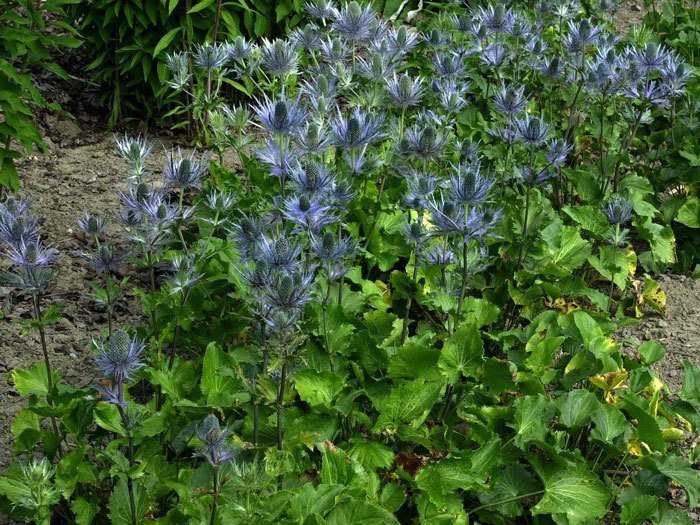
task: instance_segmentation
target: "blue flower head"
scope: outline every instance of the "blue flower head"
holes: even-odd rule
[[[122,384],[125,380],[130,380],[145,363],[141,360],[141,355],[144,345],[135,338],[131,338],[125,330],[119,329],[113,333],[109,341],[106,345],[101,342],[93,341],[97,349],[96,364],[103,377],[112,381],[116,384]]]

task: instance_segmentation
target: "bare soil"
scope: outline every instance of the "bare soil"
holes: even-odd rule
[[[102,282],[83,256],[88,247],[84,236],[76,229],[76,222],[84,210],[114,216],[119,206],[119,190],[125,189],[126,164],[116,155],[113,134],[85,132],[72,121],[49,115],[44,120],[49,136],[45,139],[50,152],[46,155],[25,157],[18,165],[21,182],[20,194],[31,199],[34,210],[43,215],[42,228],[43,239],[57,249],[58,257],[55,263],[57,274],[42,305],[44,309],[52,302],[59,301],[65,305],[60,323],[46,329],[51,365],[59,372],[64,382],[77,387],[85,387],[97,381],[90,340],[100,338],[107,332],[107,316],[90,297],[90,281]],[[11,462],[13,437],[10,430],[13,419],[25,402],[14,389],[9,372],[16,368],[24,368],[43,359],[38,334],[22,335],[22,327],[14,321],[32,316],[31,298],[5,287],[0,287],[0,310],[4,316],[0,321],[0,401],[4,407],[0,414],[0,471]],[[127,294],[118,305],[115,314],[114,327],[137,326],[143,322],[139,301],[132,295]],[[162,141],[170,147],[171,141],[150,138],[155,144],[148,166],[158,179],[165,156],[165,147],[159,146]],[[135,274],[125,265],[131,285],[145,284],[141,275]],[[119,229],[115,226],[107,235],[120,245]]]

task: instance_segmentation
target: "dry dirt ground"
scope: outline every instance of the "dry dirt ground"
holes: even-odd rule
[[[29,198],[35,210],[43,216],[42,230],[45,241],[54,246],[59,253],[55,266],[58,272],[43,305],[60,300],[65,306],[61,321],[47,330],[49,353],[52,364],[60,373],[64,382],[81,387],[94,383],[96,379],[90,344],[92,338],[100,338],[107,329],[107,314],[99,311],[90,296],[90,281],[98,281],[98,276],[82,256],[88,247],[74,225],[84,210],[115,215],[119,202],[119,190],[125,188],[126,164],[115,154],[114,139],[111,133],[84,133],[73,122],[57,119],[48,142],[49,154],[24,158],[18,166],[22,185],[20,194]],[[12,435],[10,431],[12,420],[24,402],[14,389],[8,372],[15,368],[23,368],[43,358],[38,334],[22,335],[22,327],[14,321],[31,316],[31,299],[6,287],[0,287],[0,311],[5,315],[0,321],[0,401],[4,409],[0,412],[0,470],[12,460]],[[142,322],[140,303],[135,297],[128,295],[119,304],[115,313],[115,327],[136,325]],[[158,179],[166,149],[154,138],[155,145],[148,166]],[[131,284],[140,284],[142,277],[134,274],[125,265]],[[109,233],[110,238],[120,240],[117,227]]]

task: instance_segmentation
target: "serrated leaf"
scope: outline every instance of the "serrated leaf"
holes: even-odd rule
[[[352,445],[347,454],[354,460],[364,467],[367,471],[373,471],[379,468],[389,468],[393,462],[394,458],[394,453],[392,449],[381,443],[374,441],[366,441],[358,439],[351,440]]]
[[[122,478],[117,481],[109,502],[109,509],[110,523],[114,525],[132,525],[131,510],[129,494],[126,480]],[[149,509],[147,493],[142,489],[140,484],[134,482],[133,487],[135,510],[137,521],[141,520],[145,517]]]
[[[532,509],[532,515],[551,514],[565,514],[570,525],[590,523],[603,516],[607,513],[607,505],[611,496],[608,490],[598,477],[590,472],[583,466],[569,466],[543,478],[545,495]]]
[[[676,216],[675,220],[691,228],[700,228],[700,198],[696,196],[691,196],[680,208]]]
[[[620,516],[620,525],[640,525],[655,514],[658,506],[658,497],[651,495],[642,495],[625,502],[622,506]]]
[[[518,447],[523,448],[530,442],[535,441],[544,441],[548,433],[548,428],[555,412],[555,407],[551,400],[540,394],[521,397],[514,402],[515,412],[513,427],[516,431],[517,435],[515,439],[515,443]]]
[[[380,415],[375,425],[375,429],[380,430],[384,429],[395,430],[402,424],[409,424],[416,428],[422,424],[432,407],[439,397],[444,386],[441,382],[418,379],[392,388],[391,392],[381,405],[380,410]]]
[[[304,370],[296,374],[295,379],[295,387],[301,399],[313,406],[323,406],[330,407],[332,402],[341,391],[344,385],[344,377],[332,372],[318,372],[314,370]]]
[[[16,369],[11,371],[10,374],[13,380],[15,389],[23,396],[34,395],[41,396],[45,396],[49,394],[48,385],[48,376],[45,364],[41,362],[37,362],[28,369]],[[58,372],[52,371],[53,385],[57,384],[59,380]]]
[[[475,325],[465,325],[456,330],[446,341],[441,352],[438,364],[440,369],[450,383],[455,383],[462,377],[478,377],[483,363],[483,344],[480,333]]]
[[[684,359],[683,362],[683,383],[680,396],[683,400],[693,404],[696,406],[700,406],[700,369],[694,365],[691,361]]]

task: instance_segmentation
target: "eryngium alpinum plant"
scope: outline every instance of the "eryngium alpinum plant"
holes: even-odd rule
[[[572,2],[503,3],[467,8],[451,5],[411,27],[380,19],[369,5],[309,2],[309,24],[281,40],[206,44],[195,50],[195,80],[205,82],[209,125],[221,159],[233,147],[242,165],[236,170],[207,162],[198,155],[171,151],[160,179],[145,168],[151,146],[145,139],[124,137],[118,147],[130,169],[116,221],[127,235],[107,242],[101,220],[86,214],[87,253],[110,295],[115,328],[95,340],[97,387],[79,390],[59,382],[46,393],[43,369],[13,372],[16,388],[30,400],[13,427],[17,455],[45,457],[41,480],[26,475],[39,467],[20,458],[0,483],[4,506],[17,517],[85,523],[333,524],[402,523],[690,523],[687,512],[670,500],[671,488],[683,487],[686,507],[697,506],[700,488],[684,438],[698,426],[698,370],[686,360],[683,390],[671,395],[652,367],[666,352],[655,340],[624,351],[612,333],[652,309],[663,312],[666,298],[650,275],[674,263],[674,233],[658,211],[659,201],[651,183],[660,166],[646,158],[648,129],[665,129],[685,108],[685,83],[694,81],[680,56],[651,41],[628,41],[613,32],[608,4],[584,8]],[[142,327],[122,329],[114,257],[128,250],[144,312]],[[226,81],[256,85],[250,106],[230,107],[217,95]],[[174,89],[191,89],[186,57],[172,56]],[[48,494],[39,504],[25,496],[35,484]],[[15,262],[23,245],[14,243],[7,255]],[[40,420],[52,417],[58,422],[53,432]]]

